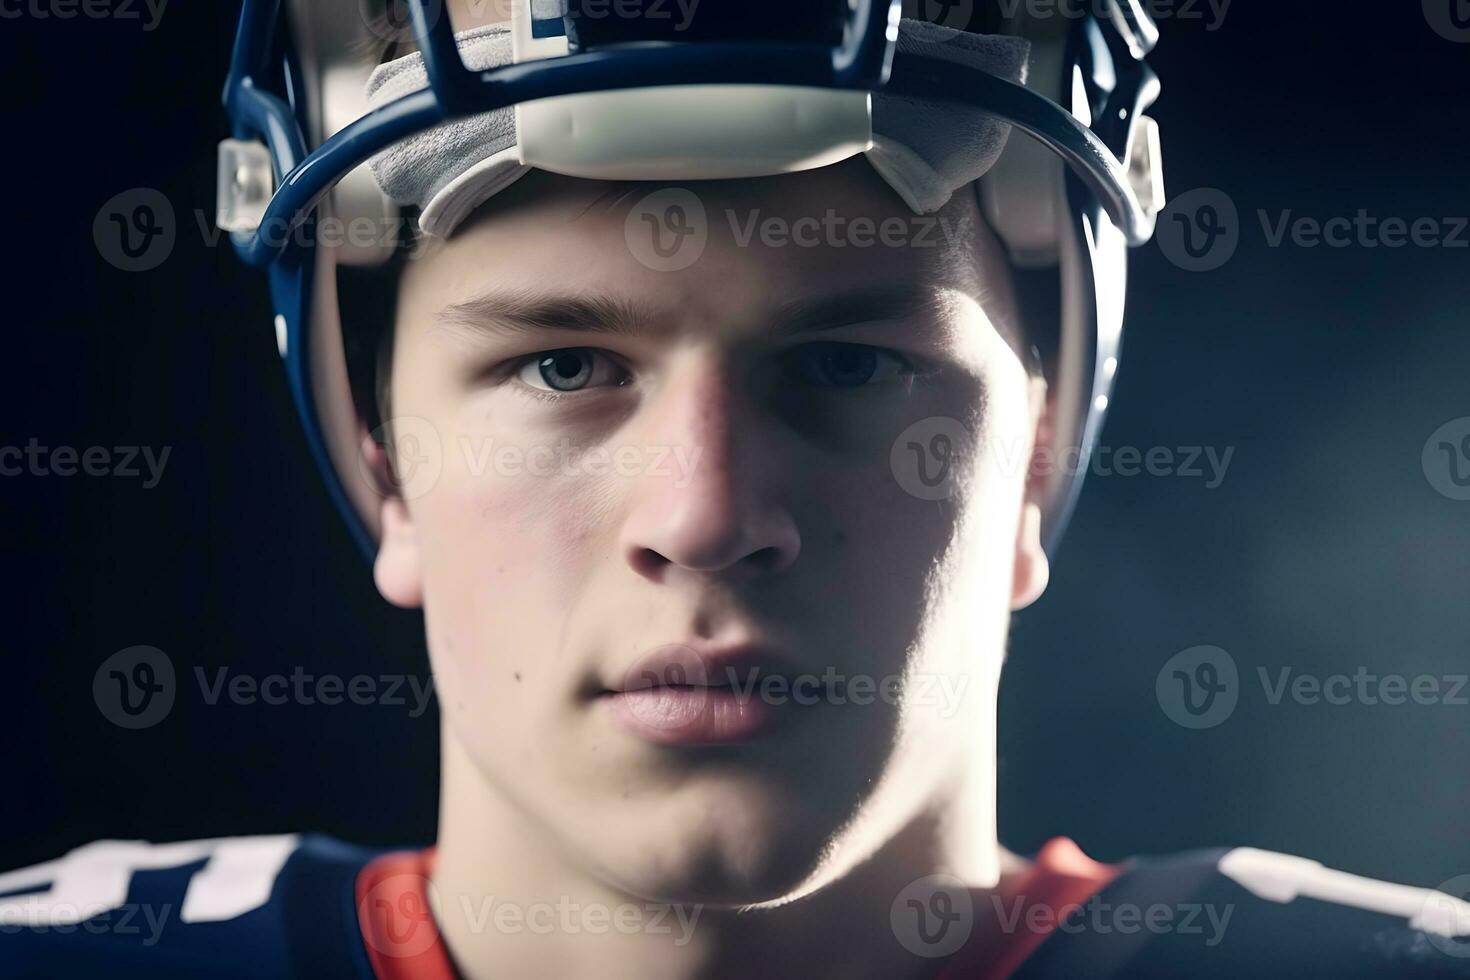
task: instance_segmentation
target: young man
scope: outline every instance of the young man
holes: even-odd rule
[[[995,831],[995,703],[1009,617],[1046,588],[1048,529],[1066,496],[1030,466],[1033,453],[1069,439],[1068,398],[1087,419],[1107,398],[1050,388],[1037,349],[1057,346],[1026,313],[1014,227],[974,184],[993,169],[1005,132],[938,147],[888,126],[895,111],[936,121],[931,102],[873,104],[873,153],[842,153],[821,165],[760,164],[765,173],[664,179],[652,152],[628,181],[550,171],[507,153],[505,115],[470,116],[382,148],[374,176],[434,234],[375,277],[392,284],[392,307],[369,346],[369,396],[321,407],[323,431],[369,432],[341,490],[372,538],[376,585],[390,603],[422,610],[443,719],[440,834],[428,850],[376,853],[317,837],[250,838],[157,845],[105,842],[0,879],[4,976],[710,977],[1441,976],[1470,976],[1464,903],[1247,848],[1101,866],[1059,838],[1030,860],[1004,851]],[[765,96],[702,94],[731,115],[683,147],[689,159],[739,154],[720,135],[761,117],[743,113]],[[434,72],[420,53],[398,53],[368,81],[371,93],[401,98]],[[962,49],[1002,75],[1016,46],[945,36],[931,58]],[[304,355],[297,307],[283,302],[283,351],[301,370],[328,373],[330,357]],[[510,36],[451,7],[467,61]],[[618,123],[658,137],[649,102]],[[769,157],[788,144],[751,133],[742,146]],[[935,36],[906,21],[899,49]],[[529,143],[538,120],[525,114],[509,134]]]

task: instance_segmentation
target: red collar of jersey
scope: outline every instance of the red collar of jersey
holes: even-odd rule
[[[1005,980],[1034,952],[1066,916],[1069,907],[1082,904],[1116,877],[1121,869],[1091,860],[1069,838],[1057,837],[1044,844],[1029,870],[988,897],[978,910],[990,909],[994,917],[978,913],[970,943],[951,958],[939,980]],[[420,851],[393,852],[374,859],[363,868],[356,881],[356,907],[367,954],[377,980],[457,980],[448,951],[434,922],[428,898],[428,887],[435,851],[431,848]]]

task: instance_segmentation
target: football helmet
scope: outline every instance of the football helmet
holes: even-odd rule
[[[1030,46],[1024,84],[948,59],[906,52],[898,43],[903,0],[699,0],[702,29],[677,35],[654,18],[597,19],[582,8],[608,0],[469,0],[509,5],[514,60],[486,71],[467,67],[458,47],[451,0],[245,0],[223,98],[233,135],[220,145],[218,219],[241,259],[268,272],[278,346],[311,452],[356,541],[370,557],[377,547],[377,490],[359,475],[359,448],[369,426],[349,377],[337,275],[339,267],[381,264],[396,246],[385,236],[323,248],[312,228],[330,217],[343,229],[364,218],[387,228],[399,213],[365,166],[375,155],[427,129],[491,110],[515,107],[522,164],[555,172],[623,179],[666,178],[667,166],[646,165],[632,148],[659,141],[656,114],[624,114],[648,120],[649,129],[597,145],[563,137],[538,109],[575,96],[593,122],[649,89],[701,99],[730,86],[762,87],[820,106],[835,93],[891,93],[981,110],[1010,125],[1012,134],[998,159],[973,187],[1018,276],[1042,285],[1022,290],[1028,334],[1051,338],[1040,345],[1053,400],[1052,449],[1068,463],[1045,475],[1043,540],[1052,552],[1072,508],[1106,413],[1120,353],[1128,247],[1148,241],[1163,200],[1158,126],[1145,114],[1160,88],[1145,60],[1159,34],[1140,0],[1056,0],[1041,5],[1001,0],[930,0],[948,26],[1024,38]],[[744,170],[717,167],[709,176],[769,174],[824,165],[863,149],[842,126],[816,127],[795,146],[767,145],[743,154],[759,163]],[[370,107],[364,86],[382,58],[384,24],[412,36],[428,86]],[[390,3],[408,15],[400,26],[388,16]]]

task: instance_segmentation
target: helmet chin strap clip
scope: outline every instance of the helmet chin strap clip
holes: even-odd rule
[[[1151,116],[1139,115],[1132,130],[1126,158],[1127,178],[1145,215],[1152,222],[1163,208],[1166,202],[1162,165],[1162,155],[1159,125]]]
[[[216,226],[223,231],[249,233],[260,228],[274,190],[274,176],[270,154],[263,142],[232,139],[224,139],[218,147]]]

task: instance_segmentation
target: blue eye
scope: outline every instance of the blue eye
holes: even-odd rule
[[[615,385],[622,385],[626,380],[618,380],[617,366],[599,351],[588,348],[568,348],[538,353],[526,359],[517,372],[516,378],[529,387],[542,391],[570,393],[592,386],[605,386],[611,376]]]
[[[847,388],[856,388],[887,380],[897,374],[913,370],[906,360],[892,351],[867,345],[832,342],[804,344],[795,351],[794,371],[802,381],[814,385]]]

